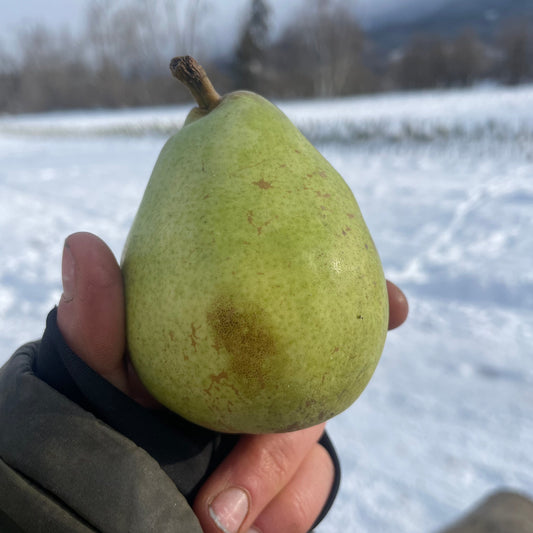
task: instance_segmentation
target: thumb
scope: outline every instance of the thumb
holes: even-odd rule
[[[125,345],[125,324],[122,278],[120,268],[112,252],[102,240],[90,233],[74,233],[66,239],[63,252],[62,267],[63,291],[57,314],[58,326],[69,347],[89,366],[118,388],[124,390],[127,378],[124,359]]]

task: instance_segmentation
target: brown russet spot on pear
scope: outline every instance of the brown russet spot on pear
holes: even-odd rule
[[[264,388],[267,378],[264,369],[268,364],[268,360],[274,357],[276,353],[276,343],[267,326],[263,321],[261,308],[242,310],[238,310],[229,302],[219,301],[207,315],[207,321],[214,334],[217,345],[222,346],[229,355],[229,370],[243,382],[246,387],[252,384]]]
[[[317,424],[343,411],[357,399],[371,378],[384,345],[388,321],[388,296],[380,260],[356,201],[346,182],[278,108],[254,92],[236,91],[220,97],[197,61],[188,56],[173,59],[170,66],[173,75],[186,85],[198,104],[189,114],[182,128],[165,143],[157,160],[124,247],[121,265],[124,279],[128,351],[142,382],[160,403],[190,421],[213,430],[236,433],[260,433],[296,430]]]

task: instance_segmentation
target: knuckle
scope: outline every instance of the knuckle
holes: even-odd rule
[[[302,533],[308,530],[314,519],[314,515],[308,491],[295,491],[290,512],[291,512],[291,523],[294,524],[294,531],[301,531]]]
[[[260,477],[269,479],[273,484],[278,485],[290,477],[294,468],[294,461],[291,459],[292,455],[289,446],[278,445],[259,448],[256,452],[256,462],[258,473]]]

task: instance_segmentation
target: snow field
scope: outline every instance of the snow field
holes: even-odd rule
[[[287,102],[280,105],[351,185],[379,250],[387,277],[401,286],[410,300],[410,318],[402,328],[389,334],[384,354],[370,385],[356,403],[328,424],[343,465],[343,480],[338,500],[319,532],[351,531],[404,533],[437,531],[491,491],[505,486],[533,495],[533,368],[532,361],[533,326],[533,86],[510,89],[490,88],[462,91],[412,93],[309,102]],[[58,113],[0,118],[0,340],[3,348],[0,363],[20,344],[41,335],[47,311],[59,300],[62,244],[68,233],[85,229],[101,236],[118,256],[164,137],[182,124],[189,106],[130,111]]]

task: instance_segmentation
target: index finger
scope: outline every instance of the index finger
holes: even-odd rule
[[[324,432],[325,423],[302,430],[290,433],[243,436],[232,451],[202,487],[194,503],[194,509],[206,533],[213,533],[223,531],[246,531],[261,512],[290,481],[309,452]]]
[[[387,286],[389,301],[389,320],[388,329],[390,330],[399,327],[406,319],[408,314],[409,308],[407,299],[404,293],[393,283],[387,280]]]

